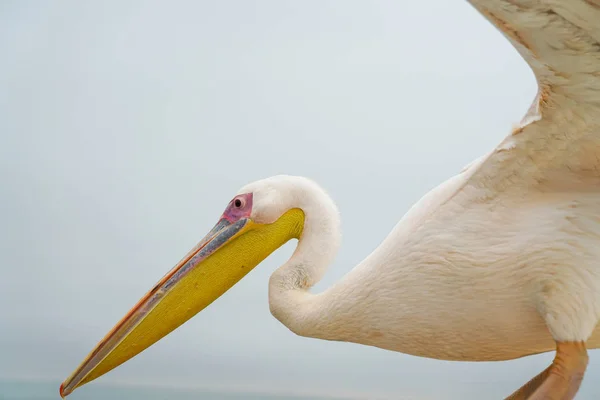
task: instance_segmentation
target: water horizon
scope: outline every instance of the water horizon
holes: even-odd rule
[[[87,385],[75,391],[68,399],[79,400],[119,399],[134,400],[171,400],[175,397],[182,400],[239,400],[243,399],[254,400],[354,400],[367,397],[346,396],[333,394],[329,395],[272,392],[268,390],[217,387],[211,388],[187,386],[179,387],[172,385],[166,385],[139,383],[133,382],[129,383],[102,382]],[[47,400],[60,399],[59,391],[60,381],[47,379],[39,380],[22,378],[12,379],[0,378],[0,400]]]

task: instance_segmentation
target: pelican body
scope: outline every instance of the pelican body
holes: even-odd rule
[[[269,303],[272,314],[298,336],[358,343],[418,356],[457,361],[500,361],[556,350],[557,356],[550,366],[508,397],[512,399],[539,399],[569,400],[575,397],[588,362],[587,349],[600,347],[600,204],[600,0],[470,0],[471,4],[506,36],[532,68],[538,81],[539,92],[521,124],[496,147],[423,197],[404,216],[383,243],[337,283],[317,295],[308,290],[319,281],[337,253],[340,243],[340,218],[335,203],[319,185],[304,177],[278,176],[257,181],[239,189],[210,233],[149,291],[104,338],[59,389],[63,397],[140,353],[212,303],[270,254],[292,238],[298,240],[295,252],[269,279]]]

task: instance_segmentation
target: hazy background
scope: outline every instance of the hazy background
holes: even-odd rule
[[[344,240],[342,251],[317,291],[339,279],[378,245],[404,213],[424,193],[497,144],[526,111],[537,89],[532,73],[500,33],[464,1],[172,1],[1,1],[0,9],[0,379],[35,379],[60,383],[127,310],[210,229],[240,185],[274,174],[300,174],[317,180],[336,200],[343,216]],[[93,384],[118,382],[250,390],[364,395],[363,397],[414,395],[418,399],[501,398],[546,367],[553,354],[500,363],[454,363],[423,359],[353,344],[320,341],[295,336],[270,315],[267,300],[268,275],[290,255],[295,243],[289,243],[202,313],[155,346]],[[594,377],[600,373],[600,359],[595,351],[579,399],[594,398]]]

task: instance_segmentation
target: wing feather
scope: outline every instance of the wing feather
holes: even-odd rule
[[[473,6],[505,35],[533,70],[538,84],[538,94],[519,127],[508,136],[475,168],[470,170],[461,189],[468,187],[480,189],[474,195],[479,199],[493,197],[513,188],[544,188],[549,191],[567,187],[571,190],[581,190],[572,182],[580,180],[582,185],[600,182],[600,0],[468,0]]]

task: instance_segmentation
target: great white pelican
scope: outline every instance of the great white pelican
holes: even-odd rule
[[[251,183],[237,192],[212,230],[125,315],[60,387],[61,397],[108,372],[161,339],[214,301],[287,240],[298,239],[297,248],[289,260],[272,274],[269,284],[269,303],[272,314],[293,332],[303,336],[364,344],[413,355],[446,360],[479,361],[507,360],[555,350],[557,355],[551,365],[508,398],[567,400],[576,396],[588,362],[587,350],[600,347],[600,247],[600,0],[469,0],[472,5],[508,38],[535,73],[540,91],[523,120],[497,147],[427,194],[410,209],[383,243],[339,282],[321,293],[311,294],[308,289],[319,281],[336,254],[340,241],[340,221],[335,204],[318,185],[303,177],[277,176]]]

